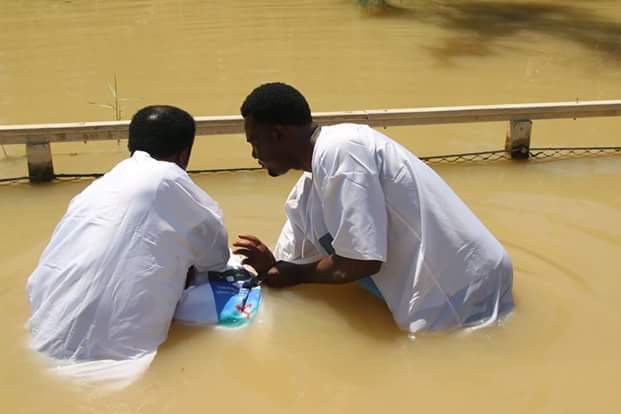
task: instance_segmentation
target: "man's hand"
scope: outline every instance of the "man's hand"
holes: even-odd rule
[[[252,266],[258,274],[264,274],[277,263],[270,249],[259,240],[256,236],[241,234],[233,244],[235,248],[233,253],[242,255],[246,257],[242,262],[242,264]]]

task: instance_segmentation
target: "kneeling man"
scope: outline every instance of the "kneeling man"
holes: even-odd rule
[[[129,129],[129,149],[132,157],[121,162],[103,177],[93,182],[72,200],[28,282],[27,288],[32,314],[29,324],[33,348],[54,359],[81,361],[130,359],[153,353],[165,339],[178,302],[182,296],[189,268],[194,267],[198,272],[219,271],[225,269],[229,256],[228,243],[221,212],[217,204],[191,180],[186,171],[195,135],[195,123],[189,113],[171,106],[149,106],[134,114]]]
[[[304,97],[293,87],[279,82],[257,87],[246,99],[241,108],[247,140],[252,145],[252,155],[275,177],[295,168],[305,172],[291,192],[285,206],[288,219],[281,234],[274,257],[268,248],[254,236],[244,235],[233,245],[271,286],[287,286],[302,283],[338,284],[359,281],[385,301],[399,327],[410,332],[492,325],[512,309],[512,265],[505,249],[440,177],[429,167],[401,145],[366,125],[342,124],[321,127],[313,124],[310,109]]]

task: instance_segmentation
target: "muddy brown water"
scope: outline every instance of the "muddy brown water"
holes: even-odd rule
[[[505,161],[433,165],[507,248],[515,265],[516,312],[504,326],[471,334],[442,334],[411,339],[396,329],[385,306],[359,287],[300,287],[285,291],[266,291],[263,307],[255,322],[242,330],[193,329],[175,324],[146,376],[125,390],[108,395],[49,376],[40,360],[26,348],[28,334],[23,327],[29,315],[24,284],[70,199],[91,181],[82,179],[34,186],[25,183],[0,185],[1,248],[0,303],[0,363],[0,412],[192,412],[199,411],[314,412],[450,411],[522,413],[615,412],[621,410],[619,399],[621,300],[618,258],[621,252],[621,157],[613,155],[513,162]],[[111,120],[114,111],[97,105],[113,103],[107,83],[117,78],[118,91],[125,120],[140,106],[156,103],[176,104],[198,115],[236,114],[245,95],[258,83],[280,79],[300,87],[315,111],[607,99],[621,98],[621,6],[615,1],[403,1],[403,8],[386,13],[364,13],[351,1],[82,1],[4,0],[0,6],[0,124]],[[194,180],[222,205],[231,240],[239,232],[252,232],[272,245],[284,220],[282,204],[298,174],[273,179],[260,172],[193,175]],[[384,131],[421,156],[502,148],[504,143],[505,123],[391,128]],[[533,122],[533,146],[621,146],[621,118]],[[104,172],[126,156],[125,142],[53,144],[56,172]],[[255,166],[242,136],[200,137],[189,168],[230,168]],[[0,151],[0,177],[15,177],[27,173],[22,146],[6,146],[8,158]]]

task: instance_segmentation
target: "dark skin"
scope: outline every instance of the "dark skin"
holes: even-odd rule
[[[170,156],[155,158],[160,161],[165,161],[174,163],[185,171],[188,165],[191,152],[191,147],[186,147],[177,153]]]
[[[343,284],[376,274],[380,269],[382,262],[370,260],[357,260],[333,254],[311,263],[300,265],[284,261],[277,262],[269,248],[254,235],[241,234],[233,244],[235,253],[246,257],[243,263],[253,267],[266,284],[273,287],[285,287],[303,283]],[[311,138],[317,126],[313,124],[299,126],[295,125],[273,125],[257,122],[249,115],[244,122],[247,141],[252,147],[252,156],[274,177],[284,174],[292,169],[311,172],[314,142]]]

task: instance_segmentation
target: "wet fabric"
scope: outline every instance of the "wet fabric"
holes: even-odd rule
[[[44,358],[50,374],[55,375],[65,380],[73,381],[77,385],[81,387],[92,387],[99,391],[103,391],[107,392],[120,390],[132,384],[145,374],[157,354],[157,350],[149,353],[132,358],[120,360],[100,360],[84,361],[62,360],[48,358]]]
[[[275,251],[278,259],[299,262],[308,262],[333,253],[343,257],[362,260],[378,260],[383,262],[380,272],[371,277],[391,311],[396,322],[403,330],[413,332],[493,324],[513,308],[511,262],[504,248],[463,202],[434,171],[401,145],[366,125],[340,124],[322,128],[317,138],[312,159],[312,174],[304,173],[289,195],[285,208],[288,220],[283,228]]]
[[[188,270],[192,265],[200,272],[225,270],[229,256],[228,242],[221,211],[216,203],[190,179],[185,171],[173,163],[154,160],[146,152],[136,151],[132,157],[121,162],[106,175],[92,183],[73,199],[55,231],[36,268],[28,280],[27,289],[32,313],[29,324],[32,334],[31,346],[53,359],[79,361],[135,359],[154,352],[165,339],[178,302],[183,293]]]

